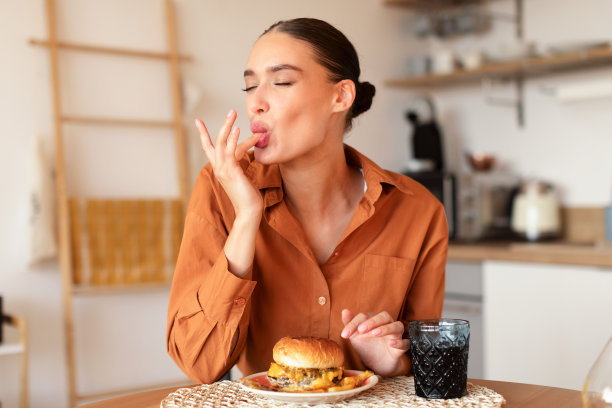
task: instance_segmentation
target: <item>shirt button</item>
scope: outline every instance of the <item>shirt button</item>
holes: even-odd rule
[[[246,303],[246,299],[242,297],[241,297],[234,299],[234,304],[238,306],[242,306]]]
[[[326,299],[324,296],[322,296],[318,298],[318,303],[323,306],[324,305],[325,305],[327,300]]]

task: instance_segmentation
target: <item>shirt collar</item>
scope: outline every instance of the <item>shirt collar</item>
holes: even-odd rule
[[[382,169],[375,163],[352,147],[345,144],[344,147],[347,163],[352,166],[363,169],[364,178],[366,183],[367,189],[364,197],[372,204],[376,202],[382,191],[384,185],[393,186],[405,194],[412,195],[415,193],[409,188],[408,178],[396,173]],[[264,193],[264,204],[267,208],[281,201],[283,197],[282,184],[282,179],[278,165],[264,165],[255,161],[253,152],[249,152],[246,161],[245,175],[249,178],[253,185]]]

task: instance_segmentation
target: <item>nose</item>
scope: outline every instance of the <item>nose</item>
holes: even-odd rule
[[[267,97],[267,92],[264,85],[260,85],[248,93],[246,97],[247,109],[253,114],[261,114],[267,112],[269,109],[269,105]]]

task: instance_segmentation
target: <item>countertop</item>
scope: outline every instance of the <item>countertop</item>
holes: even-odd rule
[[[540,242],[536,243],[518,242],[456,242],[450,241],[447,260],[456,261],[469,261],[478,262],[490,260],[560,264],[607,267],[612,268],[612,243],[584,244],[578,244],[558,241],[554,242]]]

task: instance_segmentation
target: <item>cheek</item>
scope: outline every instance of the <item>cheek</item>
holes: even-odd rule
[[[329,101],[329,96],[321,93],[305,92],[294,92],[287,98],[283,98],[279,100],[277,106],[279,114],[282,115],[284,124],[295,130],[298,128],[314,132],[320,129],[324,129],[331,112]]]

